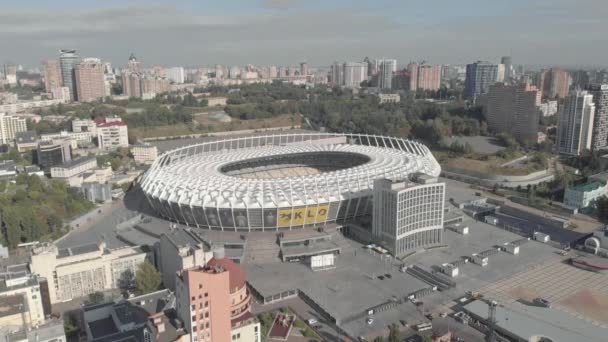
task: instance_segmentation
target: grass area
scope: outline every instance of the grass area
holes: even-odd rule
[[[508,165],[503,165],[525,155],[519,151],[506,155],[503,153],[499,153],[492,155],[484,155],[474,154],[457,157],[450,157],[449,153],[441,151],[436,152],[432,152],[442,165],[453,168],[469,171],[508,176],[520,176],[543,170],[547,168],[548,158],[543,155],[532,154],[525,160]]]

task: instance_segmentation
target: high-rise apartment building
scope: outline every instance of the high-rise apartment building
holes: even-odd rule
[[[498,65],[487,62],[479,61],[466,65],[465,94],[466,97],[475,101],[479,96],[487,93],[489,89],[490,85],[492,85],[496,82],[498,74]]]
[[[567,71],[557,68],[550,68],[542,71],[538,79],[538,87],[542,93],[542,98],[565,98],[568,94],[571,81],[571,77]]]
[[[538,89],[527,84],[519,85],[510,85],[503,83],[497,83],[491,86],[487,95],[487,101],[484,107],[484,111],[489,129],[494,132],[499,133],[505,132],[514,136],[517,140],[526,144],[532,145],[536,143],[537,139],[539,119],[540,112],[536,102]]]
[[[176,283],[176,314],[183,320],[185,330],[189,332],[192,342],[237,341],[246,342],[259,342],[261,338],[260,324],[251,314],[251,297],[246,284],[246,274],[237,264],[225,257],[223,248],[214,249],[214,257],[203,267],[196,267],[182,272],[178,275]]]
[[[135,54],[131,54],[128,61],[127,67],[128,71],[138,73],[140,72],[140,63],[134,55]]]
[[[142,97],[141,79],[141,75],[139,72],[135,72],[128,70],[124,70],[121,77],[123,94],[130,97]]]
[[[26,119],[4,113],[0,113],[0,144],[11,144],[15,138],[16,133],[23,132],[27,131]]]
[[[76,54],[76,50],[60,50],[60,58],[59,58],[61,74],[62,84],[69,89],[70,98],[73,102],[78,100],[76,87],[75,72],[76,65],[80,62],[80,57]]]
[[[392,89],[393,72],[396,72],[397,66],[397,61],[394,59],[385,59],[381,61],[380,68],[378,84],[380,89]]]
[[[54,60],[51,60],[43,62],[43,71],[45,86],[45,92],[50,93],[56,88],[62,87],[61,72],[60,68],[59,61]]]
[[[99,59],[95,58],[86,58],[76,65],[75,71],[75,75],[77,94],[79,102],[89,102],[104,98],[106,95],[106,91],[103,67],[103,65]]]
[[[407,180],[399,180],[379,179],[374,182],[373,191],[373,218],[372,233],[375,241],[391,252],[395,257],[402,256],[411,251],[441,244],[443,240],[443,227],[445,192],[445,183],[437,183],[435,178],[424,175],[418,175],[413,181]]]
[[[300,63],[300,75],[305,76],[309,75],[309,64],[305,62],[301,62],[303,63]]]
[[[511,56],[503,56],[501,59],[501,64],[504,65],[504,82],[508,83],[512,82],[515,75],[514,69],[512,64],[512,60]]]
[[[269,78],[272,79],[276,79],[278,76],[278,70],[276,65],[271,65],[269,68]]]
[[[356,88],[360,87],[360,84],[367,79],[367,63],[349,62],[343,63],[343,85],[347,87]]]
[[[595,111],[593,123],[591,150],[599,150],[608,147],[608,84],[596,84],[587,86],[587,90],[593,97],[595,107]]]
[[[166,77],[168,80],[177,84],[183,84],[185,80],[185,75],[184,68],[182,67],[173,67],[166,69]]]
[[[442,65],[427,65],[425,64],[419,65],[415,63],[410,63],[407,67],[409,75],[409,90],[413,91],[422,90],[431,90],[435,91],[440,89],[441,85],[441,79]]]
[[[154,95],[164,93],[170,91],[171,87],[170,83],[166,78],[161,78],[155,77],[157,78],[143,78],[141,81],[141,88],[142,96],[147,95],[152,98]]]
[[[335,86],[342,86],[344,83],[344,67],[342,63],[335,61],[332,65],[330,71],[330,80],[332,85]]]
[[[559,111],[559,117],[557,133],[557,145],[559,154],[572,155],[578,155],[586,149],[590,149],[591,147],[594,117],[595,113],[595,105],[593,102],[593,96],[586,91],[577,91],[572,92],[566,97],[563,105]]]

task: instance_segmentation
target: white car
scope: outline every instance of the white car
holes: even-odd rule
[[[367,318],[366,322],[369,326],[370,325],[374,322],[374,319],[370,317],[371,318]]]

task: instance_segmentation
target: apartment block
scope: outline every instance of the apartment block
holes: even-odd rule
[[[93,58],[85,58],[75,67],[75,76],[77,93],[79,102],[88,102],[104,98],[106,95],[103,65],[99,59]]]
[[[114,150],[120,147],[128,147],[128,131],[127,124],[117,117],[112,118],[107,118],[96,120],[96,127],[98,146],[101,150]]]
[[[16,133],[21,132],[27,131],[26,119],[4,113],[0,113],[0,144],[11,144],[15,138]]]

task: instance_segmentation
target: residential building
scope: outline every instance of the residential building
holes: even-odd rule
[[[367,79],[367,63],[347,62],[343,64],[343,85],[352,88],[356,88],[360,87],[360,84]]]
[[[46,107],[56,105],[61,103],[65,103],[65,100],[61,99],[55,99],[51,100],[29,101],[19,102],[11,104],[0,105],[0,113],[6,112],[13,113],[21,112],[25,111],[29,109]],[[46,119],[52,115],[48,115],[44,117]]]
[[[30,260],[30,266],[31,272],[47,279],[48,283],[50,301],[52,304],[67,301],[76,298],[86,296],[95,292],[118,288],[125,282],[132,281],[139,265],[145,261],[151,255],[146,247],[125,247],[111,250],[106,248],[105,242],[101,242],[68,248],[60,249],[53,244],[44,244],[33,249]]]
[[[97,128],[96,130],[97,125],[95,121],[90,119],[75,119],[73,120],[72,121],[72,130],[74,133],[87,132],[88,132],[95,136],[97,133]]]
[[[590,180],[589,182],[571,187],[567,188],[564,193],[564,204],[571,207],[580,209],[592,207],[597,199],[608,194],[608,187],[605,182],[598,180]]]
[[[210,247],[194,230],[177,228],[161,235],[158,246],[158,261],[159,269],[162,275],[164,286],[172,291],[176,291],[176,276],[178,272],[197,267],[206,265],[209,260],[213,257]]]
[[[179,326],[174,317],[175,297],[169,290],[161,290],[155,292],[114,302],[114,301],[102,304],[91,304],[82,307],[78,316],[82,317],[82,321],[78,322],[81,330],[86,336],[84,340],[91,342],[125,341],[136,342],[167,341],[176,342],[186,342],[188,337]]]
[[[555,115],[558,111],[558,101],[554,100],[550,100],[542,103],[541,102],[540,108],[539,106],[541,112],[544,117],[551,116]]]
[[[104,76],[103,65],[99,59],[95,58],[86,58],[76,65],[75,72],[75,77],[78,100],[80,102],[88,102],[98,100],[104,98],[106,95],[106,90]]]
[[[13,64],[4,64],[3,67],[3,72],[6,82],[9,86],[13,86],[17,84],[17,66]]]
[[[47,93],[51,93],[54,89],[62,87],[62,82],[60,66],[59,61],[55,60],[51,60],[43,62],[43,74],[44,78],[45,90]]]
[[[107,118],[96,120],[96,126],[98,145],[101,150],[114,150],[120,147],[128,147],[128,131],[127,124],[117,117],[113,118]]]
[[[505,132],[510,134],[519,141],[529,145],[533,145],[537,143],[537,137],[540,113],[536,103],[538,90],[533,86],[527,84],[517,85],[511,85],[503,83],[497,83],[489,87],[489,91],[487,95],[484,111],[489,130],[497,133],[501,133]]]
[[[49,141],[42,141],[38,144],[37,153],[37,164],[46,171],[50,173],[50,168],[53,166],[62,164],[72,159],[71,147],[71,143],[69,139],[66,138],[62,139],[56,139]]]
[[[167,79],[161,78],[155,77],[157,78],[148,78],[142,79],[141,83],[141,87],[142,97],[145,96],[152,98],[158,94],[164,93],[170,91],[170,83]]]
[[[595,105],[593,102],[593,96],[586,91],[580,91],[576,90],[567,96],[563,105],[560,109],[557,132],[557,146],[559,154],[572,155],[578,155],[586,149],[590,149],[591,147],[594,117],[595,113]]]
[[[69,89],[68,87],[56,87],[51,90],[52,98],[55,100],[60,100],[64,102],[62,103],[66,103],[71,101]]]
[[[67,338],[65,334],[64,325],[64,321],[60,319],[53,319],[45,321],[42,325],[39,325],[26,329],[10,331],[6,337],[6,341],[15,342],[66,342]]]
[[[75,74],[75,70],[76,66],[80,61],[80,57],[76,54],[76,50],[60,50],[60,59],[59,57],[62,85],[69,89],[70,99],[74,101],[78,99],[77,95]]]
[[[303,63],[300,63],[300,75],[306,76],[309,75],[309,64],[305,62],[301,62]]]
[[[131,54],[128,61],[127,68],[129,71],[139,73],[140,71],[140,63],[134,55],[132,52]]]
[[[498,65],[482,61],[478,61],[466,66],[465,92],[464,94],[466,98],[476,101],[479,96],[487,93],[490,86],[497,82],[498,70]]]
[[[393,74],[397,69],[397,61],[394,59],[385,59],[381,61],[380,68],[378,84],[380,89],[393,89],[392,82]]]
[[[97,160],[95,156],[86,156],[72,159],[61,164],[52,166],[50,168],[50,172],[51,178],[64,179],[68,179],[81,174],[87,171],[97,168]]]
[[[413,91],[422,90],[431,90],[435,91],[440,89],[441,85],[441,79],[442,65],[429,65],[425,64],[419,65],[415,63],[410,63],[407,67],[409,75],[409,90]]]
[[[443,242],[443,227],[445,192],[445,183],[437,183],[435,178],[424,175],[416,175],[413,181],[407,180],[399,180],[379,179],[374,182],[373,193],[373,216],[372,233],[374,240],[388,250],[393,255],[398,257],[419,249],[438,245]]]
[[[5,104],[14,104],[19,102],[19,99],[18,94],[14,93],[6,92],[0,92],[0,104],[4,105]]]
[[[259,342],[261,338],[260,324],[251,313],[251,297],[246,284],[246,274],[240,267],[231,260],[225,257],[223,248],[217,248],[214,252],[214,257],[203,267],[197,267],[183,271],[178,275],[176,285],[176,314],[183,320],[185,330],[190,334],[192,342],[230,341],[243,341]]]
[[[166,69],[166,77],[168,80],[177,84],[181,84],[184,83],[185,79],[185,75],[184,68],[182,67],[174,67]]]
[[[157,157],[158,153],[156,145],[152,145],[145,143],[147,144],[138,144],[131,146],[130,150],[133,157],[136,163],[143,164],[151,164]]]
[[[551,69],[543,70],[540,75],[538,87],[542,93],[542,98],[548,98],[552,99],[557,98],[565,98],[568,94],[571,81],[571,77],[567,71],[557,68],[549,68]]]
[[[593,100],[595,107],[595,111],[593,125],[591,147],[592,150],[598,150],[608,148],[608,84],[594,84],[587,87],[588,92],[593,96]]]
[[[18,151],[18,152],[22,153],[33,150],[36,150],[38,145],[38,137],[35,131],[27,131],[23,132],[19,132],[15,134],[15,145]]]
[[[511,56],[505,56],[501,57],[501,64],[504,65],[504,82],[508,83],[512,82],[515,76],[515,71],[512,64],[512,60]]]
[[[505,65],[501,63],[497,65],[497,75],[496,82],[504,82],[505,76]]]
[[[12,144],[13,140],[14,140],[17,133],[27,131],[26,119],[0,112],[0,144]]]
[[[24,270],[16,273],[8,272],[0,274],[0,307],[4,306],[9,297],[13,297],[10,301],[24,304],[25,312],[19,312],[19,317],[8,319],[8,320],[23,324],[18,324],[19,329],[26,327],[32,327],[40,324],[44,322],[47,316],[51,314],[51,308],[48,294],[45,290],[45,280],[42,279]],[[0,318],[0,322],[7,323],[7,319],[5,315],[4,317]],[[4,310],[0,310],[1,317]],[[0,323],[1,328],[6,325]]]
[[[12,160],[2,160],[4,161],[0,161],[0,179],[10,179],[16,176],[17,172],[16,165],[14,161]],[[1,257],[0,257],[1,260],[3,258]],[[2,250],[1,246],[0,250]]]
[[[398,94],[378,94],[380,104],[391,103],[399,103],[400,101],[400,95]]]
[[[334,62],[331,67],[330,74],[331,84],[334,86],[342,86],[344,83],[344,71],[343,64],[338,62]]]
[[[272,79],[276,79],[278,76],[278,70],[276,65],[271,65],[269,68],[269,78]]]

